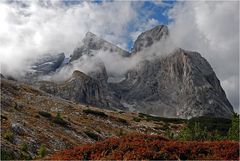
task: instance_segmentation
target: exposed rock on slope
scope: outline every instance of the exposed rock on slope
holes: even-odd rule
[[[129,104],[133,104],[137,110],[147,113],[164,116],[188,118],[199,116],[232,117],[233,109],[226,96],[214,72],[209,64],[199,53],[186,51],[181,49],[178,49],[171,55],[151,61],[143,61],[139,66],[128,73],[126,80],[117,85],[113,86],[121,95]]]
[[[118,107],[119,109],[123,107],[119,102],[118,98],[109,92],[106,86],[99,80],[97,80],[79,71],[74,71],[71,78],[64,82],[59,84],[52,82],[43,81],[39,82],[40,89],[56,96],[59,96],[65,99],[70,100],[76,101],[76,102],[88,104],[100,107],[108,108],[109,109],[114,109],[111,107]]]

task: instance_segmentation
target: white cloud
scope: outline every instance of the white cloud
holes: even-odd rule
[[[227,2],[222,1],[210,2],[181,2],[174,6],[167,14],[172,18],[173,22],[169,27],[172,40],[180,47],[188,50],[192,50],[200,52],[209,62],[212,66],[217,75],[221,81],[223,87],[227,94],[227,96],[234,107],[237,109],[239,108],[239,39],[239,2]]]
[[[112,42],[126,47],[127,31],[127,25],[137,18],[136,10],[131,2],[114,2],[110,3],[104,2],[100,3],[82,2],[78,4],[66,6],[60,1],[20,1],[18,2],[0,2],[0,46],[1,58],[0,62],[2,67],[1,72],[5,73],[7,72],[17,74],[28,66],[28,59],[47,52],[64,52],[68,55],[72,53],[73,50],[82,39],[87,31],[90,31],[98,35],[103,37]]]

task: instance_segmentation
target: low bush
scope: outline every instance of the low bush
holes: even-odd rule
[[[49,113],[44,111],[40,111],[38,112],[39,114],[40,115],[47,118],[51,118],[53,116]]]
[[[134,116],[133,121],[138,122],[142,121],[141,120],[140,118],[136,117],[135,118]]]
[[[169,123],[181,124],[186,122],[188,120],[177,118],[167,118],[163,117],[153,116],[147,114],[141,113],[139,113],[139,117],[144,119],[148,121],[157,121],[157,122],[161,121]]]
[[[122,128],[121,128],[117,130],[117,134],[115,135],[119,136],[123,136],[124,134],[124,132]]]
[[[53,118],[52,122],[56,124],[60,125],[64,127],[68,127],[68,125],[69,125],[67,121],[63,120],[60,114],[61,113],[57,113],[56,117]]]
[[[44,144],[41,144],[40,148],[38,150],[38,154],[40,158],[41,156],[41,158],[45,156],[46,154],[46,148]]]
[[[105,112],[96,111],[89,109],[85,109],[87,110],[83,110],[83,114],[84,113],[88,115],[89,114],[101,117],[105,118],[109,116],[104,113]]]
[[[12,131],[10,130],[6,130],[2,135],[4,139],[8,140],[9,142],[13,142],[14,138],[14,135]]]
[[[15,160],[16,159],[13,153],[13,152],[8,151],[4,150],[1,149],[1,160]]]
[[[217,130],[218,131],[223,135],[227,135],[227,133],[231,125],[231,121],[230,119],[222,118],[216,118],[212,117],[202,116],[203,117],[198,117],[192,118],[188,120],[188,127],[192,128],[194,127],[196,123],[200,125],[198,126],[202,129],[206,128],[207,131],[213,131]]]
[[[24,141],[21,145],[21,147],[20,147],[22,151],[27,152],[28,150],[28,144],[25,142]]]
[[[110,138],[104,141],[73,148],[72,149],[59,152],[53,155],[50,159],[55,160],[103,160],[101,159],[110,160],[237,160],[239,156],[239,146],[238,142],[227,141],[207,142],[187,141],[189,142],[179,141],[170,141],[158,135],[151,135],[133,134],[129,134],[131,135],[126,135],[119,138]]]
[[[127,120],[120,118],[113,118],[114,120],[122,124],[127,125],[129,124]]]
[[[98,135],[90,131],[85,131],[84,133],[89,137],[94,140],[96,141],[100,141],[101,139],[102,138]]]

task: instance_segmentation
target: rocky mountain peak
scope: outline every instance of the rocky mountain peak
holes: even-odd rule
[[[137,38],[132,49],[132,53],[135,53],[140,51],[144,48],[151,46],[154,42],[159,41],[162,39],[168,38],[167,37],[169,33],[168,28],[166,25],[159,25],[151,29],[146,31],[140,34]]]
[[[128,52],[113,44],[105,40],[100,37],[99,37],[91,32],[87,32],[85,36],[82,41],[83,43],[82,45],[76,48],[71,56],[70,62],[74,61],[78,59],[83,55],[93,56],[94,54],[94,52],[102,50],[108,52],[114,52],[118,53],[123,56],[128,56],[130,55],[129,52]]]

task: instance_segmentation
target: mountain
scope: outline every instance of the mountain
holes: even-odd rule
[[[161,49],[155,51],[155,56],[151,59],[143,59],[133,68],[129,70],[123,75],[121,75],[122,81],[110,81],[116,79],[107,70],[103,60],[99,59],[94,64],[94,69],[89,72],[85,73],[75,71],[70,79],[60,83],[43,81],[37,83],[40,89],[53,95],[61,97],[65,99],[96,106],[100,108],[115,109],[134,111],[166,117],[172,117],[189,118],[201,116],[209,116],[230,118],[234,112],[232,106],[228,100],[224,91],[221,86],[220,82],[217,77],[210,64],[198,53],[179,48],[166,55],[160,56]],[[56,71],[56,64],[62,67],[67,66],[71,68],[76,63],[81,63],[83,56],[93,57],[99,51],[115,52],[123,57],[127,60],[134,59],[138,54],[151,55],[152,49],[153,44],[157,45],[163,42],[168,38],[169,32],[167,26],[163,25],[159,25],[151,29],[140,34],[134,43],[131,54],[128,52],[101,38],[90,32],[87,33],[79,46],[74,51],[70,57],[69,63],[63,64],[64,58],[60,53],[56,58],[46,59],[37,63],[35,69],[41,73],[49,73]]]
[[[118,84],[112,85],[113,89],[117,92],[130,107],[142,112],[150,114],[171,117],[175,117],[188,118],[200,116],[209,116],[230,118],[234,112],[232,106],[228,100],[224,91],[221,86],[219,81],[215,73],[209,63],[199,53],[188,51],[181,49],[177,49],[166,56],[155,57],[153,60],[144,60],[139,63],[137,67],[127,72],[125,80]],[[139,35],[134,44],[132,53],[136,54],[143,49],[151,49],[151,45],[158,41],[166,39],[169,33],[167,26],[160,25]],[[158,53],[162,51],[154,51]],[[149,50],[144,50],[145,52]]]

